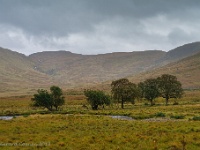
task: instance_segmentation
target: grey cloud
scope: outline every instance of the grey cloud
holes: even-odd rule
[[[120,0],[63,0],[56,1],[52,0],[19,0],[15,1],[9,0],[1,0],[0,10],[2,11],[0,16],[0,20],[9,24],[13,24],[19,27],[24,29],[28,32],[39,34],[50,34],[48,33],[57,34],[65,34],[73,32],[80,32],[86,30],[92,30],[92,25],[100,23],[100,22],[117,16],[122,18],[133,19],[137,18],[141,19],[153,16],[159,13],[169,14],[171,13],[175,13],[178,11],[184,12],[189,6],[198,8],[197,6],[200,2],[197,0],[167,0],[153,0],[149,1],[145,0],[128,0],[124,1]]]
[[[170,32],[168,36],[169,42],[173,45],[179,43],[180,41],[186,43],[188,43],[199,40],[199,37],[196,36],[196,34],[200,34],[200,32],[193,33],[193,32],[190,33],[185,31],[185,30],[178,28],[176,28],[174,29]]]
[[[103,53],[117,51],[127,51],[151,49],[159,49],[168,50],[185,43],[199,40],[200,36],[192,33],[197,33],[200,27],[199,14],[200,0],[57,0],[0,0],[0,29],[1,33],[0,38],[0,46],[14,49],[27,54],[39,51],[65,49],[74,52],[88,54]]]

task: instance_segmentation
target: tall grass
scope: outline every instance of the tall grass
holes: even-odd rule
[[[114,149],[119,149],[130,150],[134,149],[138,150],[147,149],[151,150],[156,149],[183,149],[183,136],[185,137],[184,142],[186,142],[185,148],[192,150],[200,149],[200,136],[199,132],[200,132],[199,122],[188,121],[174,122],[150,122],[138,121],[116,120],[109,117],[103,116],[96,116],[86,115],[82,116],[78,115],[32,115],[28,117],[18,117],[13,120],[9,121],[4,121],[0,120],[0,137],[1,143],[39,143],[43,142],[45,143],[49,143],[49,145],[38,146],[38,148],[45,149],[78,149],[82,149],[89,150],[94,149],[99,150],[103,149],[107,150]],[[22,148],[27,149],[33,149],[37,147],[8,147],[4,146],[0,149],[18,149]]]

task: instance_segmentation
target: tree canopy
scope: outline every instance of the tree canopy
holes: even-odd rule
[[[153,104],[153,100],[158,97],[162,96],[165,100],[166,105],[168,105],[168,102],[170,98],[181,98],[183,94],[183,91],[181,83],[178,81],[176,76],[171,75],[167,74],[163,74],[163,75],[155,79],[151,78],[139,83],[138,86],[141,92],[141,96],[145,98],[151,102],[151,106]]]
[[[63,95],[62,89],[57,86],[54,86],[50,87],[51,94],[53,101],[53,105],[56,109],[57,111],[58,109],[58,107],[63,105],[65,103]]]
[[[159,93],[158,84],[157,79],[148,79],[144,81],[143,86],[144,86],[143,88],[143,92],[144,98],[145,98],[150,101],[151,105],[154,105],[154,102],[155,98],[159,97],[160,94]]]
[[[183,91],[181,82],[178,81],[176,76],[171,75],[167,74],[163,74],[162,76],[157,78],[159,86],[160,93],[163,98],[165,98],[166,102],[166,105],[168,105],[168,102],[170,98],[181,98],[183,94]]]
[[[111,89],[112,95],[115,100],[117,100],[118,103],[121,102],[121,108],[124,108],[124,102],[128,101],[134,103],[134,100],[137,96],[138,98],[139,92],[137,88],[136,84],[129,82],[129,80],[125,78],[122,79],[120,79],[112,82],[111,85]]]
[[[108,105],[112,102],[111,101],[110,96],[105,94],[103,91],[89,90],[85,90],[84,93],[87,98],[87,100],[90,104],[93,110],[97,110],[99,105],[101,106]]]
[[[57,86],[53,86],[51,87],[50,88],[50,93],[46,90],[42,89],[38,89],[36,94],[32,95],[35,97],[32,98],[33,104],[33,106],[38,107],[44,107],[48,109],[50,111],[52,111],[55,106],[55,110],[58,110],[59,106],[61,106],[65,103],[65,99],[63,95],[62,89]]]

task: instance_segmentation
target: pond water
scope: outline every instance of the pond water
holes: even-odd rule
[[[117,116],[114,115],[109,116],[114,119],[125,120],[134,120],[132,117],[126,116],[115,115]]]
[[[14,118],[13,116],[0,116],[0,120],[10,120]]]

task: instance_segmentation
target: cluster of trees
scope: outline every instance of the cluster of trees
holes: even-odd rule
[[[116,102],[121,102],[121,107],[124,108],[124,102],[128,102],[127,101],[134,103],[134,100],[138,98],[142,99],[143,98],[144,98],[149,101],[150,101],[151,105],[154,105],[155,102],[154,101],[156,98],[161,97],[165,98],[165,102],[167,106],[168,105],[169,99],[172,98],[181,98],[183,94],[183,91],[181,83],[178,81],[176,76],[171,75],[167,74],[163,74],[163,75],[157,78],[154,78],[148,79],[143,82],[141,82],[137,85],[132,83],[127,79],[120,79],[112,82],[111,86],[112,92],[111,90],[114,99],[118,101]]]
[[[146,81],[139,83],[140,90],[142,91],[143,95],[143,97],[150,101],[153,106],[153,100],[156,98],[161,96],[161,97],[165,98],[166,105],[168,105],[168,102],[170,98],[181,98],[183,94],[183,91],[181,83],[178,81],[176,76],[165,74],[162,75],[162,76],[155,79],[147,79]]]
[[[147,100],[153,105],[155,104],[155,99],[159,97],[161,97],[165,98],[165,102],[167,106],[168,105],[169,99],[172,98],[181,98],[183,94],[182,84],[178,81],[176,76],[171,75],[167,74],[163,74],[163,75],[157,78],[153,78],[145,80],[145,81],[138,84],[131,83],[128,79],[125,78],[114,81],[111,84],[111,96],[110,96],[106,94],[102,91],[96,90],[86,90],[85,89],[84,94],[87,98],[87,100],[91,106],[93,110],[97,110],[100,105],[104,108],[105,105],[110,105],[111,103],[111,99],[116,102],[121,104],[121,108],[124,108],[124,103],[126,102],[130,102],[134,104],[136,99],[143,99],[143,98]],[[39,89],[37,94],[34,94],[34,98],[32,98],[33,104],[33,106],[44,107],[51,111],[55,109],[56,110],[58,110],[59,106],[62,106],[65,102],[63,94],[62,89],[57,86],[54,86],[50,87],[50,94],[47,90]]]
[[[38,89],[37,94],[32,95],[35,97],[32,98],[33,104],[33,106],[38,107],[44,107],[48,109],[49,111],[53,111],[55,107],[55,110],[58,110],[59,106],[62,106],[65,102],[65,101],[62,90],[60,87],[56,86],[51,86],[50,89],[50,93],[46,90],[42,89]]]
[[[124,108],[124,103],[126,102],[130,102],[134,104],[136,99],[143,99],[143,98],[147,100],[153,105],[155,104],[155,99],[159,97],[161,97],[165,98],[165,102],[167,106],[168,105],[169,99],[172,98],[181,98],[183,94],[183,91],[181,83],[177,80],[176,76],[165,74],[163,74],[163,75],[157,78],[153,78],[145,80],[145,81],[138,84],[131,83],[128,79],[125,78],[114,81],[111,84],[111,90],[112,98],[115,102],[120,103],[121,103],[121,108]],[[88,102],[92,105],[92,109],[98,109],[98,105],[107,105],[111,103],[110,100],[112,99],[102,91],[86,90],[84,93],[87,98]]]

